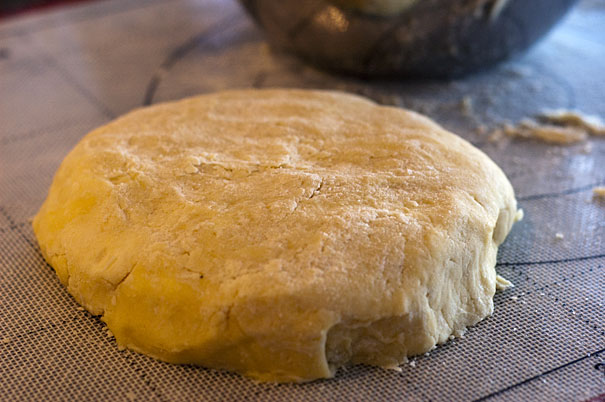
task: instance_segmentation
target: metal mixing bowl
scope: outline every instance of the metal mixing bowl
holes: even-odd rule
[[[546,33],[570,8],[577,0],[390,0],[391,4],[399,2],[399,9],[369,10],[358,5],[373,0],[279,0],[239,0],[265,31],[270,42],[279,47],[290,49],[308,61],[327,69],[367,77],[432,77],[449,78],[463,75],[492,66],[525,50]],[[347,2],[358,6],[342,6]]]

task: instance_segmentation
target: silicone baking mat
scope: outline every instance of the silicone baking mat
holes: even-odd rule
[[[588,114],[605,115],[605,1],[582,1],[555,30],[523,57],[485,73],[449,82],[368,82],[332,75],[315,69],[286,54],[269,48],[262,34],[235,2],[223,0],[174,1],[108,0],[28,15],[0,22],[0,399],[5,400],[281,400],[585,400],[605,395],[605,203],[592,196],[593,187],[605,184],[605,138],[592,138],[586,143],[565,147],[520,140],[489,141],[485,129],[551,108],[577,108]],[[334,379],[299,385],[257,384],[238,375],[195,367],[169,365],[126,350],[120,352],[100,320],[78,307],[41,257],[29,222],[44,199],[54,173],[64,156],[87,131],[139,106],[227,88],[276,86],[341,89],[366,95],[381,103],[400,105],[426,114],[481,148],[501,166],[512,182],[525,215],[500,250],[497,269],[516,286],[495,295],[495,314],[470,329],[468,333],[401,367],[401,372],[361,366],[341,370]]]

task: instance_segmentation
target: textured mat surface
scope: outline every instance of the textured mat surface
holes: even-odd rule
[[[605,393],[605,203],[592,197],[592,187],[605,184],[605,137],[590,139],[591,149],[582,144],[564,148],[531,141],[489,141],[481,126],[489,128],[508,120],[515,121],[548,108],[577,108],[589,114],[605,115],[605,1],[583,1],[550,35],[523,57],[481,75],[451,82],[369,83],[318,71],[285,54],[268,49],[262,35],[235,2],[223,0],[175,1],[109,0],[22,17],[0,23],[0,399],[5,400],[262,400],[586,400]],[[500,250],[497,269],[516,286],[495,296],[495,314],[469,330],[465,337],[450,342],[402,367],[401,373],[360,366],[340,371],[335,379],[302,385],[260,385],[236,375],[194,367],[169,365],[128,351],[119,351],[100,321],[78,307],[41,258],[29,221],[42,203],[56,168],[75,143],[91,129],[138,106],[226,88],[271,86],[331,88],[361,93],[383,103],[402,105],[426,114],[483,149],[502,167],[513,183],[525,215]]]

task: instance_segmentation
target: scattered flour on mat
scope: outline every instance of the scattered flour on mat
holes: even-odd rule
[[[522,119],[517,125],[505,124],[491,133],[488,141],[495,142],[501,140],[504,136],[529,139],[534,139],[553,144],[567,145],[585,142],[589,136],[605,136],[605,124],[599,117],[587,115],[575,110],[557,109],[555,110],[545,111],[537,115],[535,119]],[[590,144],[586,144],[581,153],[589,154],[593,148]]]
[[[593,188],[593,196],[597,198],[604,199],[605,201],[605,186],[599,186]]]

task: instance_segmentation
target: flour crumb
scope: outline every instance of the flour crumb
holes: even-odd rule
[[[482,135],[487,133],[488,131],[488,127],[486,125],[480,124],[482,125],[477,126],[476,130],[477,134],[478,134]]]
[[[557,109],[555,110],[545,111],[535,116],[535,119],[526,118],[521,120],[518,124],[514,125],[506,123],[492,133],[488,140],[491,142],[499,141],[504,135],[516,138],[533,139],[543,141],[549,143],[563,145],[568,145],[585,142],[589,136],[605,136],[605,124],[601,119],[596,116],[589,116],[575,110]],[[585,154],[589,154],[592,150],[592,145],[588,143],[579,151]]]
[[[189,174],[197,173],[198,172],[198,168],[192,165],[189,165],[185,167],[185,172]]]
[[[5,344],[9,344],[11,341],[11,339],[7,337],[3,338],[0,342],[0,343]]]
[[[576,110],[558,109],[554,110],[547,110],[538,115],[540,119],[549,122],[569,127],[575,127],[583,129],[592,135],[605,135],[605,123],[597,116],[586,115],[581,112]]]
[[[550,124],[541,124],[529,119],[524,119],[516,126],[505,126],[504,133],[509,136],[519,138],[540,140],[548,143],[559,144],[571,144],[585,141],[587,137],[587,133],[580,128],[559,126]]]
[[[499,275],[497,275],[496,280],[496,290],[504,290],[514,286],[511,282]]]
[[[126,398],[130,401],[135,401],[137,398],[136,394],[135,394],[132,392],[127,392],[125,396],[126,396]]]
[[[409,366],[414,367],[416,366],[416,364],[415,360],[410,360],[409,362]]]
[[[198,166],[202,164],[203,160],[200,156],[190,155],[186,158],[187,163],[192,164],[190,165]]]
[[[505,130],[500,128],[492,131],[489,136],[488,139],[489,142],[494,143],[501,141],[504,138],[505,134]]]
[[[393,366],[389,366],[383,367],[388,370],[393,370],[400,373],[402,372],[402,368],[397,365],[391,365]]]
[[[513,296],[512,295],[511,300],[516,301],[517,301],[518,297],[519,296]]]
[[[564,239],[564,234],[560,232],[557,232],[555,235],[555,239],[560,240]]]
[[[83,307],[79,306],[75,308],[77,309],[75,310],[80,311],[85,311],[85,309]]]
[[[593,188],[593,196],[596,198],[605,199],[605,186],[599,186]]]
[[[464,96],[461,100],[459,106],[460,104],[460,109],[465,116],[469,116],[472,115],[473,111],[473,103],[472,99],[468,96]]]

